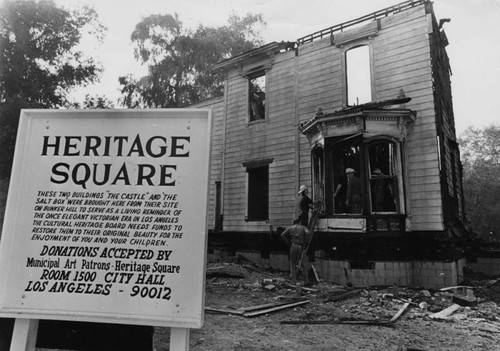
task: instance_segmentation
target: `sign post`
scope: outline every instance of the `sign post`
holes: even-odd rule
[[[161,109],[157,110],[103,110],[81,111],[47,110],[22,110],[0,249],[0,316],[17,318],[13,346],[36,327],[35,319],[49,319],[164,326],[172,328],[172,350],[188,350],[189,328],[201,328],[203,321],[209,170],[211,114],[209,110],[195,109]]]

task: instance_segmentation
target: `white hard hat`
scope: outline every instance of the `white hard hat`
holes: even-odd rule
[[[308,189],[306,185],[301,185],[301,186],[298,193],[300,194],[301,193],[306,190],[308,190]]]

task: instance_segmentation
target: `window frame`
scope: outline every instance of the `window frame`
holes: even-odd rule
[[[313,179],[322,179],[325,183],[325,204],[324,210],[326,217],[348,216],[391,215],[405,215],[405,201],[403,163],[403,142],[390,136],[380,135],[365,139],[361,133],[330,138],[326,138],[323,149],[323,155],[319,155],[320,148],[315,148],[311,154],[313,162],[312,172]],[[375,211],[372,199],[372,171],[370,149],[374,144],[387,142],[392,150],[392,160],[387,160],[393,164],[393,174],[385,176],[391,178],[394,183],[392,190],[395,197],[395,209],[391,211]],[[361,213],[350,213],[342,210],[342,202],[346,200],[340,193],[338,200],[333,195],[338,184],[342,184],[344,188],[340,190],[345,192],[345,173],[345,168],[355,168],[357,175],[361,182]],[[349,156],[343,150],[348,150],[350,144],[359,151],[359,162],[355,164],[350,161],[346,162],[344,158]],[[321,167],[316,164],[323,161]],[[315,174],[319,171],[325,174]],[[335,182],[335,178],[340,179]]]
[[[364,159],[366,166],[365,165],[366,187],[366,193],[368,196],[366,204],[370,214],[379,215],[399,215],[405,213],[403,183],[403,169],[402,146],[402,142],[390,136],[376,136],[371,138],[364,140],[365,148]],[[391,179],[396,186],[392,189],[395,202],[395,208],[393,211],[387,210],[377,211],[374,209],[374,205],[372,197],[373,192],[372,185],[372,180],[377,179],[377,177],[373,175],[373,172],[376,167],[372,170],[370,150],[370,147],[378,143],[382,143],[386,142],[391,145],[393,150],[392,161],[394,169],[392,170],[394,174],[387,174],[381,177],[384,179]],[[390,173],[385,169],[384,169],[385,173]]]
[[[270,188],[269,184],[270,174],[270,165],[274,159],[267,159],[265,160],[254,161],[242,163],[246,170],[246,212],[245,221],[250,222],[265,222],[269,221],[269,202],[270,196],[269,192]],[[263,171],[266,173],[258,175],[257,171]]]
[[[351,50],[365,46],[369,47],[368,48],[369,69],[370,69],[369,75],[370,85],[369,83],[370,93],[370,97],[371,101],[364,102],[360,104],[372,102],[376,101],[375,96],[374,71],[373,46],[370,39],[366,39],[364,40],[360,40],[344,46],[341,56],[341,65],[343,80],[342,78],[343,85],[342,104],[344,108],[352,107],[357,105],[349,105],[348,71],[347,52]]]
[[[267,91],[268,85],[268,79],[266,70],[259,70],[246,76],[247,84],[247,96],[246,100],[247,104],[247,115],[248,123],[257,123],[268,120],[268,101],[267,103],[268,95]],[[255,114],[252,111],[253,106],[252,105],[252,89],[254,85],[252,81],[260,78],[264,78],[263,90],[262,92],[264,97],[263,102],[263,106],[264,112],[263,110],[262,118],[256,118]]]

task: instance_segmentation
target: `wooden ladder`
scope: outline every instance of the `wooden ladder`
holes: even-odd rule
[[[302,253],[301,257],[297,265],[297,267],[300,271],[302,268],[302,263],[311,243],[314,232],[314,228],[315,228],[324,203],[325,196],[324,195],[324,185],[320,183],[317,185],[321,188],[321,192],[322,196],[320,200],[315,205],[312,216],[308,224],[308,229],[311,233],[310,237],[303,250]]]

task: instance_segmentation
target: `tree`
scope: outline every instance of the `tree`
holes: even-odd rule
[[[500,198],[500,126],[492,124],[482,129],[477,129],[470,127],[460,136],[459,140],[462,156],[464,193],[468,215],[472,225],[472,229],[484,238],[492,238],[493,234],[497,235],[496,239],[500,238]]]
[[[58,108],[68,104],[68,92],[76,86],[90,84],[98,79],[102,69],[92,58],[86,56],[77,47],[84,34],[90,34],[101,42],[106,28],[98,21],[98,15],[93,8],[85,7],[69,10],[57,6],[52,0],[40,1],[6,1],[0,3],[0,121],[1,125],[0,144],[2,151],[0,158],[1,167],[0,172],[3,177],[9,174],[12,159],[19,114],[22,108]]]
[[[120,77],[120,82],[122,89],[121,103],[125,106],[132,107],[178,107],[216,96],[221,95],[223,91],[223,83],[222,78],[211,74],[211,69],[218,61],[241,54],[262,44],[259,34],[259,28],[265,25],[261,15],[253,15],[249,14],[242,18],[235,15],[229,16],[228,25],[216,28],[199,26],[194,32],[184,28],[177,15],[153,15],[145,18],[137,24],[131,36],[134,46],[136,59],[148,66],[148,75],[139,79],[129,76]]]

